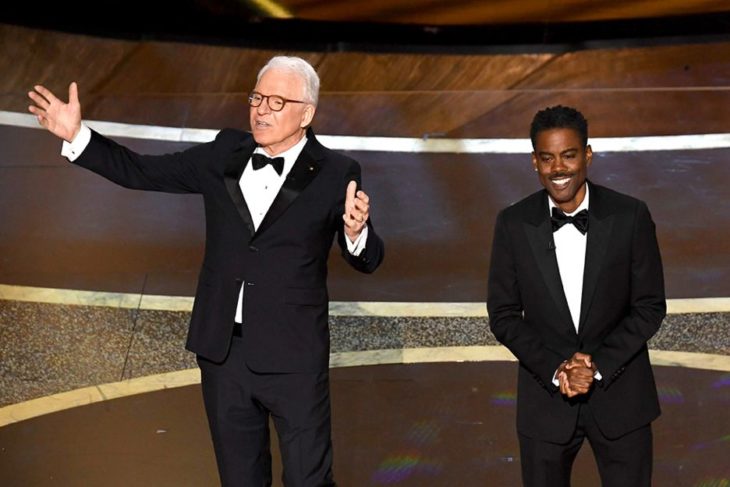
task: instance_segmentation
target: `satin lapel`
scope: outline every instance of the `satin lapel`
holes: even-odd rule
[[[240,147],[231,154],[226,166],[224,176],[224,182],[229,195],[233,202],[238,212],[248,229],[252,237],[254,234],[254,227],[252,218],[246,202],[241,190],[239,182],[245,168],[255,147],[252,137],[249,142],[243,142]]]
[[[543,208],[539,208],[544,216],[535,221],[523,223],[524,229],[534,256],[547,288],[557,308],[561,313],[567,326],[574,330],[568,304],[565,296],[556,257],[551,225],[547,205],[547,199]]]
[[[285,211],[294,201],[298,197],[302,191],[316,176],[319,172],[320,168],[320,164],[317,159],[319,158],[319,151],[313,149],[316,144],[313,134],[308,133],[308,141],[284,182],[280,190],[256,232],[253,238],[255,238],[270,227]]]
[[[590,188],[589,223],[586,246],[586,255],[581,302],[579,333],[581,333],[594,295],[605,255],[609,242],[609,238],[613,223],[613,215],[607,213],[611,208],[601,200],[600,189],[592,184]]]

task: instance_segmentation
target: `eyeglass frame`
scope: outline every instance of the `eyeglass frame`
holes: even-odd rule
[[[279,95],[263,95],[262,93],[255,91],[251,91],[248,97],[249,106],[256,108],[262,105],[265,98],[268,108],[275,112],[279,112],[283,110],[287,103],[309,103],[305,101],[289,99],[283,97]],[[278,110],[271,106],[270,101],[273,98],[282,100],[282,105]],[[252,102],[255,95],[261,96],[261,101],[255,105]]]

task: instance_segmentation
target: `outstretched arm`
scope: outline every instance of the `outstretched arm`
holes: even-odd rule
[[[58,137],[68,142],[72,142],[81,129],[81,107],[78,95],[78,88],[76,82],[69,84],[68,103],[64,103],[49,90],[41,85],[34,86],[34,91],[29,92],[28,96],[35,104],[28,107],[29,111],[36,116],[39,124]]]

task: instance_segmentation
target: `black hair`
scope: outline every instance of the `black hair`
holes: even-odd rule
[[[558,105],[552,107],[546,108],[536,113],[530,127],[530,136],[533,148],[535,150],[537,135],[543,131],[558,128],[568,128],[576,131],[580,137],[584,147],[587,145],[588,135],[588,123],[582,113],[571,107]]]

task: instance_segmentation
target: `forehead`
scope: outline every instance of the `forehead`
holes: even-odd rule
[[[265,95],[279,95],[288,98],[296,98],[302,95],[304,91],[305,83],[301,75],[292,71],[275,68],[271,68],[265,72],[256,85],[256,91],[260,92]]]
[[[553,152],[557,153],[572,149],[583,149],[581,138],[579,134],[576,130],[569,128],[555,128],[546,130],[539,132],[536,137],[536,152]]]

